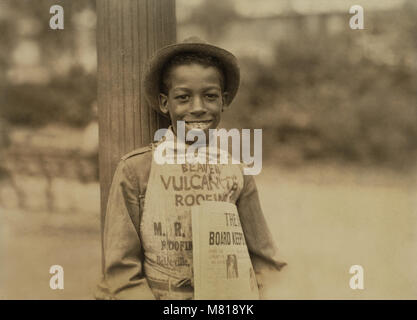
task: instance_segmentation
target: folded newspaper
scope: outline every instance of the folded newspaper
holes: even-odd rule
[[[259,300],[259,295],[257,282],[246,244],[236,206],[232,203],[212,201],[203,201],[200,206],[192,207],[193,252],[194,284],[194,300],[225,300],[229,299],[244,300]]]

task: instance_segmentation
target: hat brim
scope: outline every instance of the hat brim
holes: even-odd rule
[[[205,43],[179,43],[164,47],[156,52],[154,56],[148,62],[143,80],[143,85],[145,92],[146,100],[153,109],[164,115],[159,108],[160,80],[162,70],[165,64],[176,55],[183,53],[203,53],[216,58],[222,63],[225,77],[225,91],[228,93],[225,101],[226,105],[230,105],[234,98],[238,90],[240,82],[240,70],[235,56],[231,53],[221,48]]]

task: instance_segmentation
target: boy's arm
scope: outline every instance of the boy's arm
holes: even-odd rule
[[[260,272],[262,268],[267,267],[279,270],[287,264],[278,258],[278,251],[267,224],[261,208],[257,189],[253,175],[244,175],[244,186],[236,204],[238,209],[242,227],[251,259],[256,273]]]
[[[122,160],[119,164],[114,175],[109,195],[105,219],[105,223],[103,240],[104,246],[104,277],[98,288],[95,298],[102,299],[155,299],[144,275],[143,262],[143,251],[139,234],[139,216],[140,205],[138,197],[139,193],[139,188],[137,178],[132,173],[125,160]]]

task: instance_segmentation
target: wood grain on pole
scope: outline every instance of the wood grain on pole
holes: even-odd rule
[[[101,229],[103,233],[104,220],[108,194],[114,171],[122,155],[134,149],[148,144],[152,141],[154,132],[159,128],[168,126],[167,120],[161,117],[146,104],[141,84],[141,79],[147,59],[159,48],[176,41],[176,31],[175,0],[96,0],[97,12],[98,87],[99,137],[99,159],[101,202]]]

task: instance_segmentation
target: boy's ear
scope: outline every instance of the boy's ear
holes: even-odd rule
[[[229,105],[227,104],[228,92],[223,92],[222,96],[222,100],[223,104],[222,110],[223,112],[223,109],[228,107]]]
[[[159,107],[162,113],[167,114],[168,114],[168,98],[166,94],[160,93],[159,96]]]

